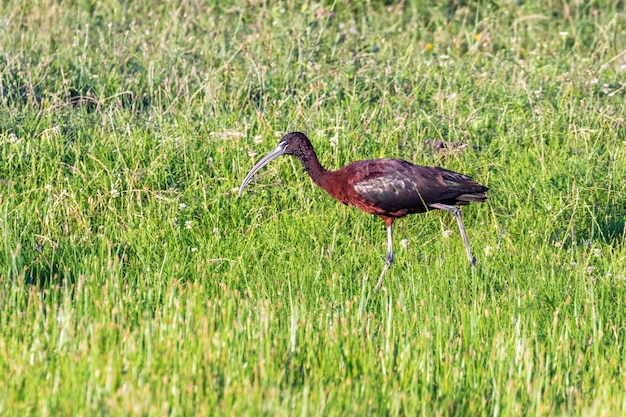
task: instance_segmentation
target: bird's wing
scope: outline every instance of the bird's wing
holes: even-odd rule
[[[450,171],[433,167],[417,166],[405,161],[393,159],[383,159],[370,161],[360,167],[360,175],[356,176],[352,184],[356,192],[375,206],[389,212],[406,209],[413,210],[424,210],[428,204],[437,202],[446,201],[464,193],[462,185],[469,180],[473,182],[469,177]]]

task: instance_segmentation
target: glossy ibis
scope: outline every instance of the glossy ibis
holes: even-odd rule
[[[458,206],[485,201],[488,188],[479,184],[469,177],[452,171],[437,167],[419,166],[397,159],[377,159],[354,162],[336,171],[328,171],[321,166],[311,143],[305,134],[293,131],[282,138],[277,147],[259,161],[246,176],[239,190],[239,196],[257,171],[282,154],[296,156],[315,183],[326,191],[334,198],[345,204],[353,205],[365,212],[379,216],[387,225],[387,255],[384,267],[376,286],[376,291],[380,289],[385,274],[393,261],[392,238],[392,225],[395,220],[409,214],[426,212],[430,210],[445,210],[451,212],[456,218],[467,256],[471,264],[475,267],[475,259],[472,254]]]

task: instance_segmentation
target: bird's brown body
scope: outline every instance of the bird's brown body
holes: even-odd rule
[[[250,172],[242,184],[239,194],[257,171],[279,155],[290,154],[299,158],[307,172],[315,183],[340,202],[354,206],[365,212],[379,216],[383,219],[388,229],[388,251],[387,262],[377,285],[377,290],[382,283],[382,278],[393,260],[393,254],[391,248],[391,227],[395,219],[411,214],[440,209],[452,212],[457,219],[470,263],[475,262],[471,253],[459,212],[456,206],[485,201],[487,188],[477,183],[470,177],[438,167],[418,166],[399,159],[377,159],[354,162],[336,171],[328,171],[322,167],[308,138],[303,133],[295,132],[284,136],[278,147],[259,162]]]
[[[316,183],[338,201],[355,206],[365,212],[385,218],[395,219],[411,214],[427,212],[429,203],[439,203],[451,205],[466,205],[473,201],[480,202],[486,200],[485,187],[477,183],[470,177],[437,167],[419,166],[397,159],[377,159],[354,162],[336,171],[311,172],[309,168],[305,167]]]

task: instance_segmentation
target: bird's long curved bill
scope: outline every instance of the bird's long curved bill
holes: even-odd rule
[[[259,170],[284,153],[284,144],[280,143],[277,147],[260,160],[249,172],[242,183],[239,190],[238,195],[241,196],[244,188],[250,182],[252,178]]]

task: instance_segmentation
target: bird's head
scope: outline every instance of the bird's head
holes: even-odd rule
[[[239,189],[239,196],[241,196],[244,188],[251,180],[255,173],[275,159],[283,154],[288,155],[293,155],[302,159],[306,152],[312,149],[312,146],[309,140],[305,134],[300,132],[291,132],[282,137],[277,147],[260,160],[250,171],[246,176]]]
[[[305,134],[300,132],[292,132],[287,134],[283,137],[279,143],[279,146],[284,146],[283,154],[289,155],[300,156],[306,151],[312,148],[311,142]]]

